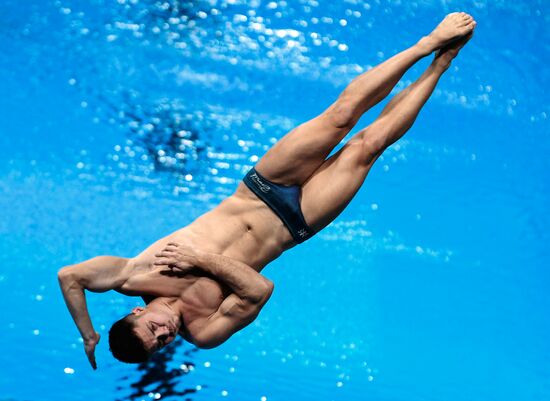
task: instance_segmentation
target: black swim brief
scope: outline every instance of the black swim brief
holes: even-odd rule
[[[274,213],[278,216],[288,229],[296,242],[300,243],[310,238],[314,233],[312,229],[306,223],[300,207],[300,203],[301,187],[297,185],[288,186],[271,182],[262,176],[253,167],[244,177],[243,181],[252,192],[272,209]]]

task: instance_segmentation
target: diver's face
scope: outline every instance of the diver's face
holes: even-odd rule
[[[174,340],[179,330],[179,320],[178,315],[164,305],[157,305],[152,302],[145,308],[138,307],[133,309],[132,312],[137,318],[134,322],[134,330],[136,335],[141,339],[147,352],[152,353],[162,348]]]

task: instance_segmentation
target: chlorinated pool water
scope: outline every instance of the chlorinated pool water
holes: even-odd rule
[[[0,75],[0,291],[1,313],[0,400],[297,400],[403,400],[536,401],[550,399],[549,241],[550,165],[549,112],[549,3],[545,1],[319,1],[311,0],[279,1],[27,0],[4,0],[0,6]],[[132,257],[157,239],[185,225],[232,193],[241,177],[273,143],[293,127],[323,111],[354,77],[417,41],[447,13],[459,10],[473,14],[478,23],[474,37],[453,63],[408,134],[377,161],[364,186],[345,212],[320,234],[282,256],[262,272],[275,282],[275,292],[257,320],[217,349],[199,350],[181,340],[141,367],[117,363],[107,350],[108,327],[141,300],[111,293],[89,295],[88,303],[94,325],[103,337],[97,349],[98,371],[89,368],[78,333],[63,303],[55,274],[60,267],[104,253]],[[430,62],[427,58],[409,71],[396,87],[395,94],[414,80]],[[352,133],[374,120],[384,103],[363,117]]]

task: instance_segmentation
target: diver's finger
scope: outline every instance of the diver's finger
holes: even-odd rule
[[[172,251],[166,250],[164,250],[154,255],[158,258],[159,257],[172,257],[174,252]]]
[[[154,261],[154,265],[171,265],[175,262],[173,258],[166,257],[162,257]]]
[[[97,368],[97,366],[94,353],[92,350],[91,352],[87,353],[88,359],[93,369],[96,370]]]

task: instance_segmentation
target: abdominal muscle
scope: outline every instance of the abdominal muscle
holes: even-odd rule
[[[181,231],[183,242],[188,233],[183,230],[189,229],[192,233],[190,238],[199,249],[229,257],[247,264],[259,272],[267,264],[278,257],[285,250],[293,246],[292,238],[289,231],[271,209],[245,186],[241,183],[234,195],[226,199],[216,208],[200,217]],[[179,236],[180,232],[175,232],[175,238]]]
[[[229,257],[247,264],[259,272],[270,262],[275,259],[285,250],[293,246],[292,237],[280,219],[273,213],[269,207],[241,183],[234,194],[226,199],[215,208],[196,219],[193,223],[157,241],[131,260],[132,275],[124,287],[128,294],[142,295],[144,293],[155,296],[177,296],[188,299],[193,303],[198,302],[202,308],[211,306],[215,310],[230,291],[220,282],[204,275],[187,274],[180,277],[172,277],[165,274],[167,269],[154,265],[155,254],[161,251],[170,242],[190,244],[200,250]]]

